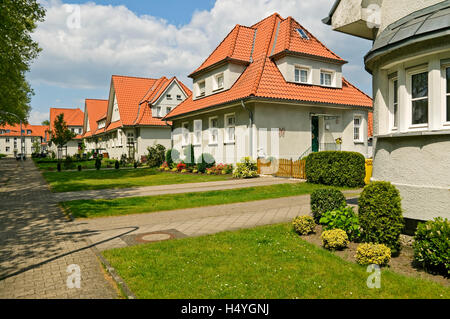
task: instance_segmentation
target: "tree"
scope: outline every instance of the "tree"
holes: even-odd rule
[[[29,71],[31,62],[37,57],[41,49],[39,48],[37,43],[32,40],[31,34],[35,29],[38,22],[43,21],[45,14],[45,10],[37,0],[0,0],[0,19],[1,23],[0,32],[0,110],[16,114],[23,122],[27,122],[27,118],[30,110],[30,104],[33,91],[29,84],[26,80],[25,75]],[[0,125],[7,123],[12,124],[18,123],[18,119],[9,115],[3,115],[0,119]]]
[[[68,127],[67,124],[64,119],[64,115],[63,113],[59,115],[58,115],[54,121],[53,126],[53,130],[50,131],[51,137],[51,142],[57,146],[59,151],[60,150],[71,140],[76,136]],[[60,158],[59,153],[58,151],[58,158]]]
[[[48,120],[44,120],[41,124],[41,125],[46,126],[50,126],[50,121]]]

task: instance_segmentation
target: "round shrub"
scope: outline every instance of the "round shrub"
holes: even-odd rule
[[[337,189],[333,188],[329,188],[325,189],[319,189],[312,192],[311,197],[310,206],[311,204],[311,211],[317,224],[319,223],[321,216],[328,211],[332,211],[341,209],[346,206],[346,201],[345,197],[342,192]]]
[[[61,168],[62,170],[61,166],[61,162],[58,162],[57,165],[57,171],[60,172],[61,172]]]
[[[97,157],[95,161],[95,168],[98,170],[100,170],[102,162],[101,158]]]
[[[308,182],[312,183],[337,186],[342,186],[355,187],[364,186],[365,172],[365,158],[362,154],[355,152],[333,151],[326,151],[309,154],[306,158],[306,174]]]
[[[425,269],[438,272],[448,276],[450,275],[450,222],[448,219],[436,218],[434,220],[419,224],[414,238],[415,240],[413,244],[415,260],[421,264]]]
[[[246,157],[242,159],[240,163],[237,163],[236,168],[233,173],[233,177],[236,178],[249,178],[258,177],[257,168],[257,163],[253,161],[252,161],[250,157]]]
[[[298,234],[303,235],[307,235],[313,233],[315,229],[316,225],[313,218],[310,216],[300,216],[296,218],[295,218],[292,224],[293,224],[295,230]]]
[[[114,166],[115,164],[115,169],[119,169],[120,167],[120,162],[117,160],[116,159]]]
[[[78,165],[77,168],[78,171],[82,171],[82,166],[80,165]]]
[[[324,213],[320,219],[320,224],[324,225],[324,230],[340,229],[344,230],[347,234],[350,240],[355,240],[359,239],[360,235],[360,229],[358,217],[355,213],[352,207],[348,207],[342,209],[331,211]]]
[[[322,242],[324,247],[330,250],[338,250],[346,248],[348,246],[349,240],[347,234],[344,230],[338,229],[334,229],[332,230],[328,230],[323,232],[321,236]]]
[[[391,249],[383,244],[364,243],[357,246],[357,251],[355,257],[358,264],[365,265],[376,264],[382,266],[386,265],[390,262],[391,256]]]
[[[364,242],[383,244],[389,247],[394,255],[398,254],[401,248],[399,239],[402,230],[404,226],[404,222],[402,214],[400,193],[390,182],[374,182],[365,187],[359,199],[359,220],[362,231],[361,237]]]

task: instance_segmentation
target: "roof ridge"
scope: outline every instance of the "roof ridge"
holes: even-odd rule
[[[274,16],[276,16],[280,18],[282,20],[284,20],[278,12],[275,12],[271,15],[270,15],[262,20],[261,20],[258,22],[252,25],[251,28],[255,28],[255,26],[256,26],[263,23],[266,20]]]
[[[234,28],[238,31],[236,31],[233,39],[232,40],[232,41],[229,52],[228,57],[232,57],[234,53],[236,46],[237,41],[239,34],[240,29],[240,25],[239,24]]]
[[[342,81],[343,81],[347,84],[354,88],[361,93],[373,101],[373,98],[371,97],[367,94],[354,85],[350,82],[344,77],[342,77]],[[373,108],[373,103],[371,107]]]
[[[89,101],[87,100],[94,101],[109,101],[106,99],[98,99],[86,98],[85,101]]]
[[[155,78],[151,78],[141,77],[135,76],[119,75],[112,75],[112,77],[130,78],[140,79],[151,80],[155,80],[153,81],[159,80]]]
[[[264,51],[265,53],[263,57],[264,61],[262,61],[262,66],[258,75],[257,74],[257,79],[251,92],[251,95],[256,95],[257,92],[261,81],[265,66],[267,60],[269,56],[268,57],[269,52],[268,51],[270,48],[270,44],[272,41],[273,36],[274,38],[274,30],[277,23],[278,22],[276,18],[278,18],[283,19],[277,14],[278,13],[272,15],[269,17],[274,17],[274,21],[270,34],[271,35],[267,37],[266,42],[264,47]]]
[[[290,47],[292,32],[292,17],[290,16],[287,18],[288,22],[288,32],[286,34],[287,39],[286,44],[286,48],[284,49],[289,49]]]

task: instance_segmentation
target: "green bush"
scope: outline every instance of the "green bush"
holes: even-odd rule
[[[185,157],[184,159],[184,163],[188,166],[192,166],[195,165],[195,157],[194,146],[191,144],[189,144],[186,148],[185,146],[183,153]]]
[[[359,213],[358,211],[360,225],[362,229],[362,238],[363,242],[383,244],[389,247],[394,255],[398,254],[401,248],[399,238],[404,225],[402,213],[400,192],[390,182],[373,182],[365,187],[359,199]]]
[[[115,165],[115,169],[119,169],[120,167],[120,163],[117,159],[114,164]]]
[[[250,157],[246,157],[242,159],[240,163],[237,163],[236,168],[233,173],[233,177],[236,178],[249,178],[258,177],[257,168],[257,163],[251,160]]]
[[[78,165],[77,169],[78,171],[82,171],[82,166],[80,165]]]
[[[336,186],[359,187],[364,186],[365,172],[365,158],[362,154],[355,152],[326,151],[309,154],[306,159],[306,174],[308,182],[312,183]]]
[[[61,169],[62,165],[60,161],[57,163],[57,171],[60,172],[61,172]]]
[[[296,232],[301,235],[307,235],[313,233],[315,229],[316,225],[313,218],[310,216],[300,216],[296,218],[295,218],[293,222],[293,225]]]
[[[346,207],[346,200],[344,195],[340,190],[333,188],[327,188],[325,189],[320,189],[316,190],[311,193],[311,198],[310,203],[311,207],[311,211],[317,224],[318,222],[319,224],[321,216],[325,213],[329,211],[338,210]]]
[[[180,153],[175,149],[170,149],[166,151],[165,159],[169,167],[171,167],[172,166],[174,162],[178,162],[180,159]]]
[[[152,147],[148,147],[148,153],[147,162],[150,168],[151,167],[160,167],[164,161],[165,160],[166,150],[164,146],[160,144],[158,144]]]
[[[97,157],[95,161],[95,168],[98,170],[100,170],[102,162],[101,158],[99,157]]]
[[[358,217],[354,212],[352,207],[348,207],[337,210],[325,212],[320,219],[320,223],[323,225],[325,230],[340,229],[344,230],[347,234],[350,240],[354,241],[359,239],[360,235],[361,235]]]
[[[355,257],[358,264],[365,265],[376,264],[382,266],[387,265],[391,258],[391,249],[383,244],[364,243],[357,246],[357,251]]]
[[[448,219],[436,218],[434,220],[419,224],[414,238],[415,240],[413,244],[415,260],[421,264],[426,270],[435,271],[450,276],[450,222]]]
[[[327,230],[322,233],[321,237],[323,246],[327,249],[332,250],[338,250],[346,248],[348,246],[349,240],[347,235],[345,231],[340,229],[335,229],[331,230]]]
[[[214,166],[216,162],[214,158],[211,154],[207,153],[203,153],[198,159],[197,163],[197,168],[199,172],[204,173],[207,171],[205,170]]]
[[[75,169],[75,165],[71,156],[67,156],[63,163],[63,166],[65,170]]]

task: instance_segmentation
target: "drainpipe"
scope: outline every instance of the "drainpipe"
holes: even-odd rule
[[[251,110],[246,107],[243,100],[241,100],[241,104],[245,111],[246,110],[249,114],[249,142],[250,156],[253,160],[253,114]]]

